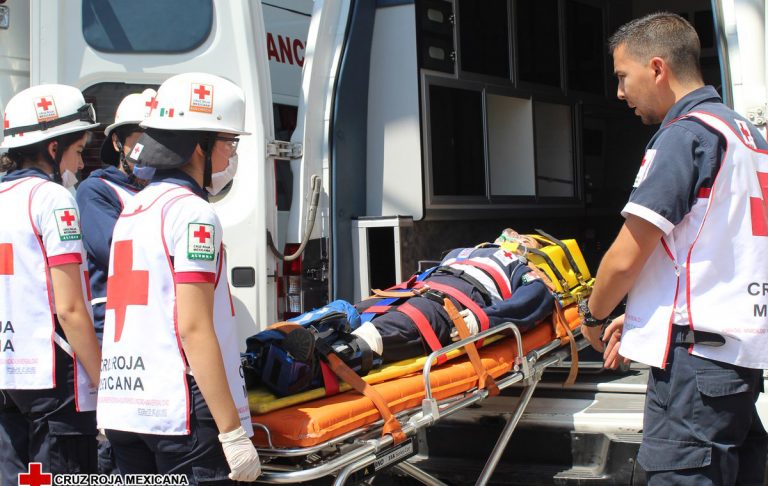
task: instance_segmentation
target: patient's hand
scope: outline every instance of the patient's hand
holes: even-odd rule
[[[625,365],[629,364],[630,360],[624,357],[619,354],[620,343],[624,322],[624,313],[611,322],[606,328],[602,338],[603,342],[605,343],[605,347],[603,355],[604,359],[604,367],[608,369],[616,369],[621,365]]]

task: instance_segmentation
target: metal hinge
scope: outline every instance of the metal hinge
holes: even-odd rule
[[[303,155],[303,147],[301,143],[294,143],[287,141],[276,141],[267,142],[266,147],[267,158],[292,159],[300,159]]]
[[[762,127],[766,125],[766,113],[768,110],[767,104],[762,106],[755,107],[747,110],[747,117],[749,121],[753,124],[758,127]]]

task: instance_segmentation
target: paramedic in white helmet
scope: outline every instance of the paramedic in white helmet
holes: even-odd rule
[[[76,199],[80,212],[80,220],[90,279],[91,301],[97,337],[101,343],[103,331],[110,246],[115,223],[126,201],[146,185],[147,181],[137,177],[133,171],[135,165],[127,161],[127,156],[143,131],[139,125],[148,115],[155,101],[156,90],[147,89],[142,92],[129,94],[120,103],[116,111],[114,122],[104,129],[105,137],[101,149],[103,168],[95,170],[77,188]],[[108,474],[117,472],[110,444],[102,439],[99,443],[99,473]]]
[[[160,473],[186,474],[191,485],[206,481],[254,481],[260,472],[260,461],[250,438],[253,434],[241,366],[233,304],[228,283],[221,225],[207,197],[217,193],[235,176],[238,136],[247,134],[244,130],[245,105],[243,91],[231,81],[210,74],[190,73],[172,76],[159,87],[155,107],[141,126],[145,129],[128,157],[131,162],[157,169],[152,182],[126,204],[115,226],[111,248],[103,345],[104,356],[97,413],[99,426],[107,430],[121,474]]]
[[[22,91],[10,99],[4,111],[4,138],[1,146],[8,151],[0,158],[0,171],[8,171],[0,186],[0,207],[4,208],[4,222],[0,225],[0,388],[5,398],[2,403],[18,410],[12,431],[4,430],[13,443],[16,458],[3,443],[0,473],[6,482],[25,470],[28,462],[42,462],[42,470],[50,474],[96,472],[96,385],[99,382],[100,353],[90,313],[86,272],[77,204],[68,189],[77,182],[75,174],[82,167],[82,152],[88,139],[88,130],[98,126],[92,105],[86,104],[80,90],[64,85],[40,85]],[[13,471],[21,463],[23,471]]]
[[[106,137],[101,148],[101,159],[104,167],[93,171],[77,188],[76,199],[80,212],[80,220],[88,266],[95,328],[100,342],[103,333],[109,253],[114,225],[126,202],[145,186],[147,181],[137,178],[133,173],[134,164],[126,159],[144,129],[138,126],[148,115],[155,100],[156,91],[152,89],[147,89],[140,93],[134,93],[127,96],[121,101],[116,112],[114,123],[107,126],[104,132]]]

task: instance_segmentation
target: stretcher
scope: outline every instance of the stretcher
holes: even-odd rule
[[[480,361],[499,391],[521,382],[525,388],[511,414],[477,484],[485,484],[491,476],[545,369],[550,366],[562,364],[587,343],[579,334],[579,320],[575,305],[570,305],[523,335],[512,321],[489,329],[440,349],[419,360],[393,364],[402,377],[385,381],[391,371],[385,368],[378,378],[368,379],[369,383],[384,399],[401,426],[402,435],[382,434],[386,422],[369,398],[353,390],[322,398],[324,390],[312,390],[313,396],[274,398],[256,394],[251,396],[252,420],[255,429],[254,442],[259,450],[264,472],[258,481],[277,484],[294,484],[334,475],[336,485],[349,481],[359,482],[391,467],[426,484],[445,484],[405,460],[417,453],[416,434],[421,430],[491,395],[491,387],[477,385],[482,382],[472,361],[461,350],[477,342],[486,343],[479,351]],[[454,358],[440,366],[435,366],[440,355]]]

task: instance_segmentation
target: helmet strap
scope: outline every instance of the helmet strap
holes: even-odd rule
[[[209,187],[211,185],[212,173],[212,153],[214,144],[212,140],[208,140],[205,156],[204,172],[203,183],[203,188]]]
[[[124,152],[124,147],[122,142],[118,136],[114,142],[118,149],[117,151],[118,153],[120,167],[121,167],[127,176],[130,185],[135,186],[137,185],[136,178],[128,163],[127,159]]]

